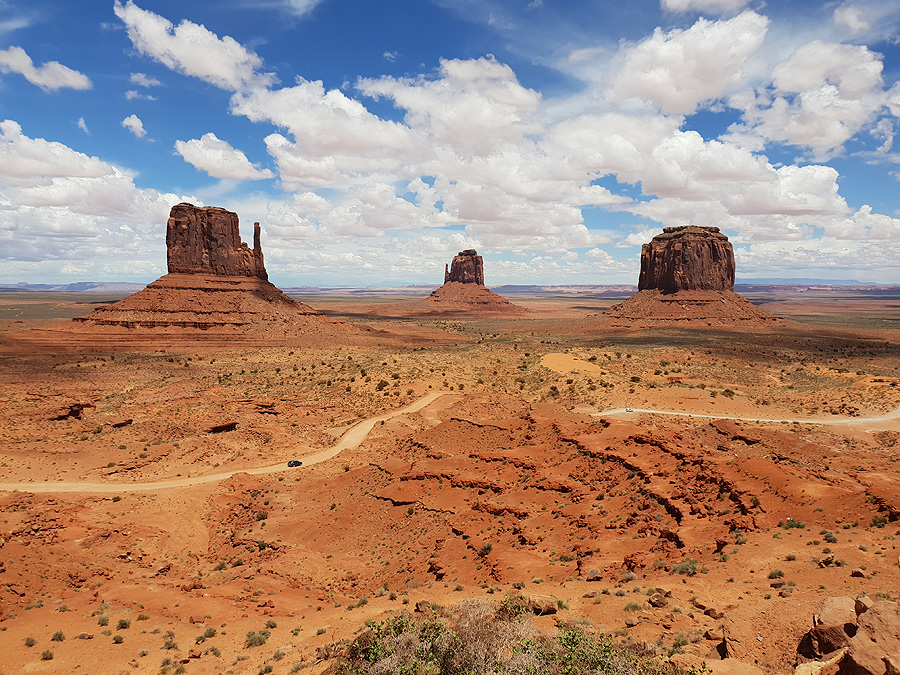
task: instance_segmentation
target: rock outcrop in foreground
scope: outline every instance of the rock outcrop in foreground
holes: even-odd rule
[[[674,323],[689,325],[744,325],[776,322],[781,320],[757,307],[733,291],[735,276],[735,263],[732,245],[718,227],[683,226],[667,228],[642,247],[638,293],[623,302],[611,307],[603,313],[618,325],[629,326]]]
[[[459,252],[453,259],[448,269],[445,264],[444,284],[433,292],[425,301],[427,312],[453,313],[461,315],[517,315],[527,312],[524,308],[514,304],[484,286],[483,258],[473,248]]]
[[[313,309],[288,297],[268,281],[260,240],[260,226],[255,224],[253,250],[240,240],[238,218],[235,213],[216,207],[201,207],[182,203],[173,207],[168,218],[166,241],[169,273],[121,301],[74,320],[89,328],[102,327],[161,330],[168,333],[182,329],[196,329],[203,332],[242,335],[301,335],[305,337],[320,334],[325,337],[339,332],[343,335],[357,332],[346,324],[326,318]]]

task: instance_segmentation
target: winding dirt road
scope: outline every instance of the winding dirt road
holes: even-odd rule
[[[681,412],[638,408],[618,408],[590,414],[595,417],[625,414],[634,414],[643,413],[698,418],[731,420],[752,422],[829,425],[856,425],[885,422],[900,418],[900,408],[880,416],[854,418],[854,417],[833,416],[829,418],[803,418],[789,419],[757,418]]]
[[[242,473],[254,475],[269,474],[287,471],[297,471],[303,468],[289,468],[284,460],[277,464],[247,469],[236,469],[220,473],[150,482],[126,484],[74,482],[18,483],[0,483],[0,491],[24,491],[34,493],[120,493],[150,491],[187,487],[208,483],[221,481]],[[433,392],[403,408],[385,413],[362,421],[347,430],[334,446],[303,457],[303,467],[330,460],[344,450],[359,446],[376,424],[404,414],[415,412],[427,406],[447,392]]]
[[[82,482],[0,483],[0,492],[23,491],[33,493],[122,493],[152,491],[193,486],[225,480],[237,474],[259,475],[302,470],[288,467],[285,460],[276,464],[256,468],[238,469],[206,475],[141,483],[94,483]],[[886,422],[900,418],[900,408],[880,416],[861,418],[843,417],[784,419],[739,417],[636,408],[630,409],[618,408],[590,414],[594,417],[639,414],[652,414],[711,419],[722,419],[751,422],[832,425],[855,425]],[[376,424],[404,414],[417,412],[448,392],[434,392],[426,395],[408,406],[361,421],[346,431],[334,446],[306,456],[302,459],[304,467],[324,462],[336,456],[344,450],[358,447]]]

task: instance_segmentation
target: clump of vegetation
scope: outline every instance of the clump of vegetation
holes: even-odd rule
[[[270,635],[270,630],[265,629],[258,631],[249,631],[247,634],[245,644],[246,647],[252,647],[261,646],[266,643]]]
[[[694,576],[697,572],[697,567],[698,561],[687,556],[683,562],[672,565],[670,571],[676,573],[689,576]]]
[[[436,675],[455,673],[494,673],[500,675],[528,672],[546,674],[588,675],[600,672],[621,675],[649,675],[658,673],[658,666],[613,643],[611,637],[595,633],[581,624],[564,624],[556,636],[541,635],[531,624],[520,600],[508,595],[502,603],[481,599],[466,600],[450,609],[418,616],[406,612],[381,622],[372,623],[341,653],[326,672],[330,675],[345,673],[432,673]]]
[[[795,520],[789,517],[786,521],[779,521],[779,527],[786,529],[805,529],[806,524],[800,521]]]

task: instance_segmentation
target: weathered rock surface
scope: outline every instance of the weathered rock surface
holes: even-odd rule
[[[683,226],[664,228],[663,233],[654,237],[650,243],[642,245],[641,268],[638,287],[639,291],[657,289],[666,294],[686,290],[734,291],[735,263],[732,246],[725,235],[716,227]]]
[[[254,249],[250,249],[240,239],[238,214],[216,207],[197,207],[188,203],[181,203],[171,208],[166,234],[168,273],[198,273],[222,276],[246,276],[267,279],[260,241],[260,223],[254,223]]]
[[[445,267],[445,274],[444,283],[452,282],[465,283],[471,283],[484,285],[483,258],[477,254],[477,250],[469,249],[460,252],[453,259],[449,270]]]
[[[874,606],[859,617],[857,633],[849,639],[850,645],[849,653],[841,662],[840,673],[848,675],[886,675],[900,669],[900,604],[888,601],[874,602]]]
[[[756,306],[734,292],[735,265],[732,247],[726,236],[714,227],[683,226],[667,228],[642,248],[638,293],[606,310],[604,314],[617,326],[649,326],[672,323],[694,325],[758,325],[781,320]]]

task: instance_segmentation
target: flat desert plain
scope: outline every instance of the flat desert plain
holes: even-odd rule
[[[528,620],[545,635],[576,621],[646,654],[697,667],[726,642],[729,656],[769,673],[794,672],[798,645],[825,597],[867,595],[874,601],[895,601],[900,592],[900,388],[900,292],[781,289],[746,293],[750,299],[787,320],[763,333],[722,327],[611,328],[597,313],[626,296],[568,293],[506,296],[530,312],[513,318],[420,315],[409,295],[305,294],[297,298],[335,318],[375,328],[366,344],[308,345],[144,333],[71,337],[50,327],[112,298],[17,293],[0,296],[0,667],[2,673],[321,673],[342,644],[371,623],[429,603],[450,608],[467,599],[498,601],[514,593],[549,598],[552,605]]]

